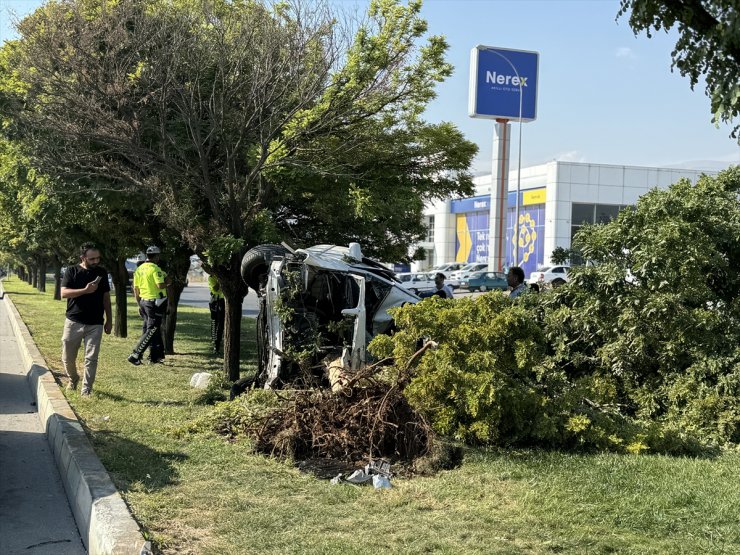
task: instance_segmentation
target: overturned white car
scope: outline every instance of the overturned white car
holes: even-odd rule
[[[258,372],[254,383],[259,387],[275,388],[289,382],[303,381],[307,385],[329,384],[324,371],[331,365],[352,371],[365,365],[367,344],[377,335],[390,332],[394,324],[387,309],[405,304],[419,302],[419,297],[402,287],[392,270],[363,256],[359,244],[353,243],[348,246],[320,245],[294,251],[283,245],[260,245],[247,252],[242,260],[241,273],[246,283],[258,293],[260,309],[257,322]]]

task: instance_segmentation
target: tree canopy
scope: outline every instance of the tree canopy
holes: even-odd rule
[[[622,0],[618,17],[629,14],[629,23],[635,34],[645,31],[649,38],[653,31],[668,30],[677,27],[679,37],[672,54],[673,62],[672,66],[678,69],[681,75],[689,78],[692,90],[702,76],[706,81],[706,94],[710,97],[714,123],[724,122],[732,124],[734,118],[740,117],[740,2],[736,0]],[[739,139],[740,123],[736,123],[732,129],[732,136]]]
[[[230,347],[239,325],[241,300],[247,290],[238,273],[241,256],[251,245],[288,238],[298,247],[317,238],[334,242],[361,239],[368,253],[394,259],[406,254],[411,243],[420,237],[423,200],[472,191],[468,167],[476,150],[451,124],[429,125],[420,118],[427,102],[434,97],[434,86],[452,72],[444,59],[446,44],[442,37],[426,37],[426,24],[420,17],[421,1],[372,0],[365,21],[346,27],[324,5],[301,1],[272,3],[262,0],[203,2],[62,0],[47,4],[19,23],[20,39],[6,47],[1,104],[13,115],[5,133],[21,139],[34,163],[49,174],[127,189],[154,199],[155,216],[181,236],[209,265],[220,280],[227,300],[226,359],[233,377],[239,353]]]

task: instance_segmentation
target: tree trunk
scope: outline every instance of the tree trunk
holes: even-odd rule
[[[182,292],[187,282],[187,276],[190,266],[190,261],[191,249],[181,246],[175,249],[167,266],[168,275],[171,279],[171,283],[167,288],[167,293],[168,299],[166,316],[163,322],[163,340],[165,348],[165,354],[170,355],[175,354],[174,345],[174,340],[177,323],[177,318],[179,302]]]
[[[248,289],[241,277],[240,272],[241,257],[235,254],[232,258],[230,268],[226,270],[220,267],[214,268],[214,272],[219,280],[225,299],[224,347],[224,374],[231,382],[240,379],[240,338],[242,314],[242,303]]]
[[[128,273],[125,265],[126,257],[118,257],[112,266],[110,271],[115,291],[115,310],[113,332],[115,337],[127,338],[127,296],[126,289],[128,282]]]
[[[174,355],[174,339],[177,322],[177,312],[181,295],[184,288],[184,283],[172,284],[167,288],[168,292],[168,300],[166,317],[164,321],[164,335],[163,337],[165,349],[165,354],[170,355]]]
[[[236,381],[240,379],[240,338],[243,296],[239,296],[230,298],[224,290],[225,303],[224,344],[224,375],[231,381]]]
[[[38,290],[41,292],[46,292],[46,283],[47,279],[46,278],[47,264],[46,259],[41,259],[39,266],[39,273]]]
[[[54,291],[54,300],[61,300],[61,262],[57,256],[54,262],[54,278],[55,282]]]
[[[36,267],[32,267],[30,273],[29,271],[30,277],[30,284],[35,288],[39,287],[38,286],[38,268]]]

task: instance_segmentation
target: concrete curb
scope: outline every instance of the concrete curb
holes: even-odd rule
[[[38,414],[57,465],[81,538],[90,555],[151,555],[151,543],[145,540],[138,526],[94,451],[80,423],[53,377],[33,340],[29,331],[9,297],[6,293],[0,296],[5,302],[11,316],[11,324],[18,341],[25,366],[29,369],[27,378],[38,407]]]

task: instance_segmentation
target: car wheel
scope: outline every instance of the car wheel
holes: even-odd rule
[[[551,284],[553,287],[557,287],[561,286],[567,282],[561,278],[555,278],[551,283]]]
[[[260,285],[267,273],[274,257],[283,256],[289,251],[281,245],[267,244],[263,244],[250,249],[244,256],[241,263],[241,274],[243,279],[248,286],[257,292],[259,292]]]
[[[484,292],[488,289],[487,288],[485,285],[483,285],[479,287],[479,291]]]

